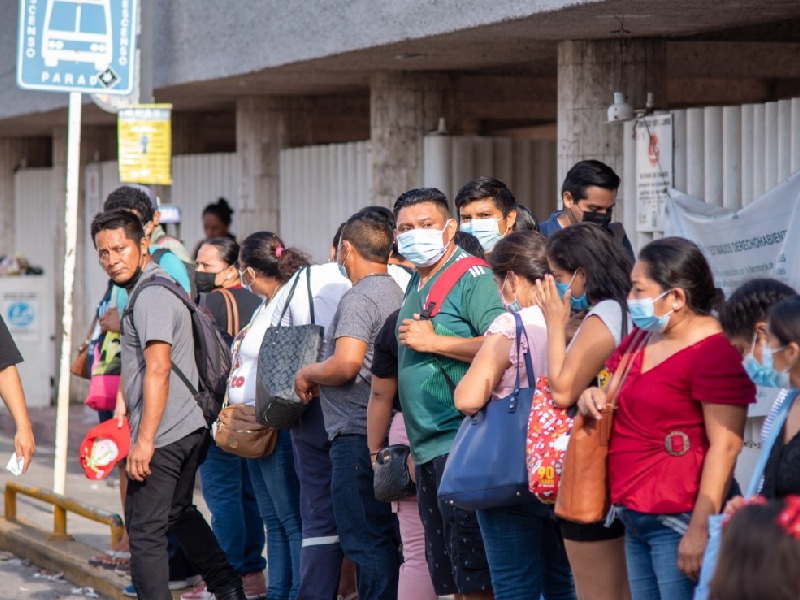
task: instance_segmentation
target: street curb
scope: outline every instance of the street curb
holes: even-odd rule
[[[47,539],[48,534],[36,528],[18,521],[12,521],[2,518],[0,522],[0,550],[8,551],[21,558],[26,559],[38,567],[55,572],[62,572],[67,580],[79,587],[92,587],[96,592],[113,600],[122,600],[126,598],[122,591],[128,580],[117,575],[113,572],[90,566],[87,561],[91,557],[97,554],[97,550],[75,541],[56,541]]]

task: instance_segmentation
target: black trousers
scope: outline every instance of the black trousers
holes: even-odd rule
[[[169,574],[167,530],[179,541],[188,558],[196,567],[212,593],[223,592],[241,586],[239,575],[229,564],[209,525],[193,504],[193,493],[197,468],[204,458],[210,441],[208,430],[200,429],[169,445],[156,449],[150,464],[151,474],[142,482],[129,480],[125,504],[125,518],[130,541],[132,581],[139,597],[149,600],[172,600],[172,595],[168,588]]]

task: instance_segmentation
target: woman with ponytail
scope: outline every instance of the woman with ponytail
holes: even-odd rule
[[[242,403],[255,404],[258,355],[266,329],[270,326],[278,304],[276,297],[288,280],[300,269],[310,265],[309,258],[299,250],[288,248],[276,234],[268,232],[258,232],[247,237],[242,243],[239,256],[239,273],[241,284],[264,300],[248,323],[234,340],[232,366],[228,387],[228,400],[230,404]],[[267,530],[267,558],[269,569],[268,597],[273,600],[295,598],[299,584],[300,553],[302,538],[298,477],[295,471],[292,443],[289,430],[280,430],[276,450],[267,457],[247,460],[260,514]]]

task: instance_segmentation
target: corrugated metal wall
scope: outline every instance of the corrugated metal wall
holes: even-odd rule
[[[15,251],[24,254],[29,260],[31,264],[43,267],[46,273],[52,275],[55,269],[61,267],[62,261],[56,258],[63,256],[63,248],[56,248],[59,232],[63,227],[62,215],[64,207],[54,206],[55,201],[63,204],[63,198],[54,199],[53,190],[52,169],[48,168],[18,169],[14,176],[15,212]]]
[[[556,142],[552,141],[501,138],[429,136],[424,139],[424,185],[441,189],[452,202],[456,193],[464,183],[478,176],[493,176],[505,182],[513,192],[518,202],[531,209],[538,219],[544,220],[557,208],[559,183],[557,179],[557,161]]]
[[[692,196],[718,206],[735,209],[745,206],[800,169],[800,98],[775,102],[737,106],[691,108],[673,111],[674,187]],[[625,160],[623,192],[625,198],[635,199],[636,152],[633,137],[633,122],[625,122]],[[624,222],[636,250],[660,234],[636,233],[636,209],[634,200],[626,204]]]
[[[202,226],[202,212],[206,205],[223,196],[234,209],[232,232],[236,234],[241,232],[250,233],[244,223],[241,230],[237,228],[238,200],[239,162],[235,153],[223,154],[189,155],[174,156],[173,161],[173,181],[170,203],[180,205],[182,213],[181,237],[190,252],[200,240],[205,238]]]
[[[371,200],[370,142],[351,143],[288,149],[281,152],[280,167],[281,218],[279,231],[286,244],[307,250],[315,261],[327,260],[332,236],[340,223]],[[530,207],[540,219],[546,218],[555,207],[558,199],[558,183],[556,179],[556,142],[495,138],[431,136],[424,139],[423,185],[439,187],[452,200],[455,193],[465,182],[479,175],[493,175],[508,183],[520,203]]]
[[[280,192],[281,204],[279,233],[285,244],[308,252],[316,263],[328,261],[331,241],[338,226],[356,211],[370,203],[371,191],[370,142],[354,142],[352,143],[302,147],[283,150],[280,154]]]

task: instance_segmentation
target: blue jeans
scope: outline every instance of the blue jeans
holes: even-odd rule
[[[633,600],[692,600],[695,584],[678,569],[678,547],[690,517],[689,513],[670,515],[644,514],[623,507],[619,515],[626,529],[625,544],[628,576]]]
[[[303,536],[300,565],[300,586],[296,600],[336,600],[343,556],[335,520],[331,495],[331,476],[332,468],[329,453],[331,444],[326,433],[319,396],[308,404],[307,408],[291,432],[295,461],[295,468],[300,484],[300,507],[302,519]]]
[[[576,598],[571,571],[565,549],[552,518],[552,509],[538,502],[476,511],[482,534],[496,600],[517,600],[521,598],[539,598],[542,594],[549,600],[572,600]]]
[[[373,476],[366,435],[341,435],[333,440],[330,451],[332,470],[331,488],[333,501],[333,507],[342,548],[345,554],[357,567],[357,587],[360,600],[397,600],[397,595],[400,559],[395,517],[388,502],[381,502],[374,497]]]
[[[246,459],[222,450],[212,441],[205,460],[199,468],[203,496],[210,511],[212,528],[231,565],[241,576],[263,571],[267,565],[262,555],[265,541],[264,525],[260,516],[253,486],[251,482]]]
[[[247,459],[248,466],[261,517],[267,530],[268,595],[271,600],[292,600],[296,597],[300,579],[300,552],[302,540],[302,529],[299,496],[299,483],[294,468],[294,458],[289,430],[280,430],[276,449],[270,456],[256,459]]]

